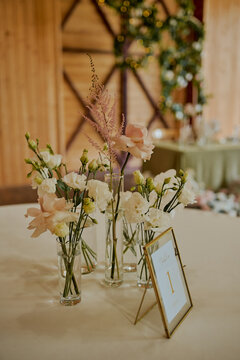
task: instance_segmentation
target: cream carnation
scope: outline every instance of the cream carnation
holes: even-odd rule
[[[181,203],[185,206],[189,204],[193,204],[195,201],[195,193],[193,189],[192,184],[190,180],[187,180],[183,189],[182,190],[180,195],[178,199],[180,203]]]
[[[105,211],[108,205],[108,204],[112,198],[112,194],[109,189],[108,184],[101,181],[92,179],[88,181],[87,188],[88,192],[88,196],[94,199],[100,211]]]
[[[126,201],[124,209],[125,213],[125,216],[128,222],[131,223],[138,223],[143,221],[143,217],[144,215],[148,210],[149,204],[147,200],[139,193],[138,192],[134,192],[127,202]]]
[[[145,218],[145,221],[144,226],[145,230],[148,230],[152,228],[166,228],[170,226],[171,218],[170,214],[164,212],[159,209],[155,208],[150,208],[149,212],[148,213]]]
[[[86,176],[84,175],[80,175],[74,172],[71,172],[64,176],[62,180],[70,187],[74,189],[78,189],[81,191],[83,191],[86,187]]]

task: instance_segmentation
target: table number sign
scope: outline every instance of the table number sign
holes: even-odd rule
[[[182,264],[175,236],[172,228],[170,228],[144,246],[144,250],[148,265],[157,301],[162,317],[166,333],[169,338],[188,313],[192,307],[192,302]],[[135,322],[135,324],[146,292],[145,290]]]

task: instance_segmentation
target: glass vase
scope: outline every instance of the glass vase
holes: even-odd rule
[[[144,224],[142,224],[144,223],[138,224],[138,228],[137,249],[137,283],[138,287],[148,288],[152,288],[152,283],[148,266],[143,247],[155,237],[155,232],[150,229],[151,230],[144,230]]]
[[[106,237],[105,260],[105,280],[104,278],[105,285],[112,287],[117,287],[121,285],[123,281],[123,223],[119,207],[120,201],[119,195],[123,190],[123,176],[116,174],[105,174],[105,181],[108,185],[110,190],[113,194],[113,198],[106,213]]]
[[[81,301],[81,257],[80,244],[73,244],[69,241],[65,241],[62,237],[57,240],[58,269],[59,281],[60,299],[60,303],[67,306],[71,306],[76,304]]]
[[[94,226],[93,227],[87,228],[84,231],[84,236],[82,237],[81,244],[81,271],[83,275],[90,273],[94,271],[97,265],[97,249],[96,234],[96,230]]]
[[[125,218],[124,216],[123,218],[123,268],[124,272],[136,272],[137,270],[137,260],[136,243],[136,239],[137,241],[139,227],[135,224],[129,224]]]

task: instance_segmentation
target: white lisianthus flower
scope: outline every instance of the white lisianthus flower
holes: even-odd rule
[[[41,151],[40,154],[42,156],[43,160],[46,164],[48,167],[53,168],[60,166],[62,159],[62,155],[58,154],[56,154],[52,155],[48,150],[43,150],[45,151]]]
[[[78,189],[81,191],[83,191],[86,187],[86,176],[84,175],[80,175],[74,172],[70,172],[72,173],[69,173],[62,178],[63,182],[64,182],[70,187],[74,189]]]
[[[164,212],[159,209],[155,208],[150,208],[149,212],[148,213],[145,217],[144,228],[146,230],[148,230],[152,228],[166,228],[170,226],[171,221],[171,217],[169,213]]]
[[[138,223],[143,221],[143,217],[146,212],[148,211],[149,205],[148,201],[139,193],[138,192],[134,192],[130,198],[125,204],[125,208],[124,208],[126,220],[130,223]]]
[[[38,187],[38,196],[41,197],[46,193],[50,194],[54,194],[56,191],[56,186],[57,180],[54,178],[46,178],[48,179],[43,179],[41,183]]]
[[[195,197],[196,195],[193,189],[192,183],[191,183],[190,179],[188,179],[184,187],[181,192],[180,197],[179,195],[178,201],[184,205],[185,206],[189,205],[187,204],[191,204],[195,203]]]
[[[94,199],[100,211],[105,211],[108,205],[108,204],[112,198],[112,194],[110,191],[107,183],[97,180],[92,179],[88,181],[87,188],[88,192],[88,196]]]
[[[171,178],[170,182],[168,183],[168,187],[172,187],[174,182],[175,182],[176,170],[172,169],[169,170],[161,173],[154,177],[153,181],[157,192],[160,192],[164,183],[164,180],[167,178]]]

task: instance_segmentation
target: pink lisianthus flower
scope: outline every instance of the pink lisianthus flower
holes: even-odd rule
[[[148,132],[146,128],[140,125],[128,124],[126,128],[125,135],[122,135],[118,138],[114,138],[115,144],[115,148],[122,151],[128,152],[135,157],[144,160],[150,160],[151,155],[153,151],[152,151],[154,147],[151,141],[147,139]]]
[[[27,209],[26,217],[30,216],[35,218],[30,223],[28,227],[29,230],[35,230],[30,237],[37,237],[47,230],[54,234],[57,225],[60,224],[72,222],[77,220],[78,215],[69,211],[72,208],[73,204],[68,204],[64,198],[59,198],[54,194],[50,194],[46,193],[41,197],[39,199],[40,209],[35,208],[31,208]]]

